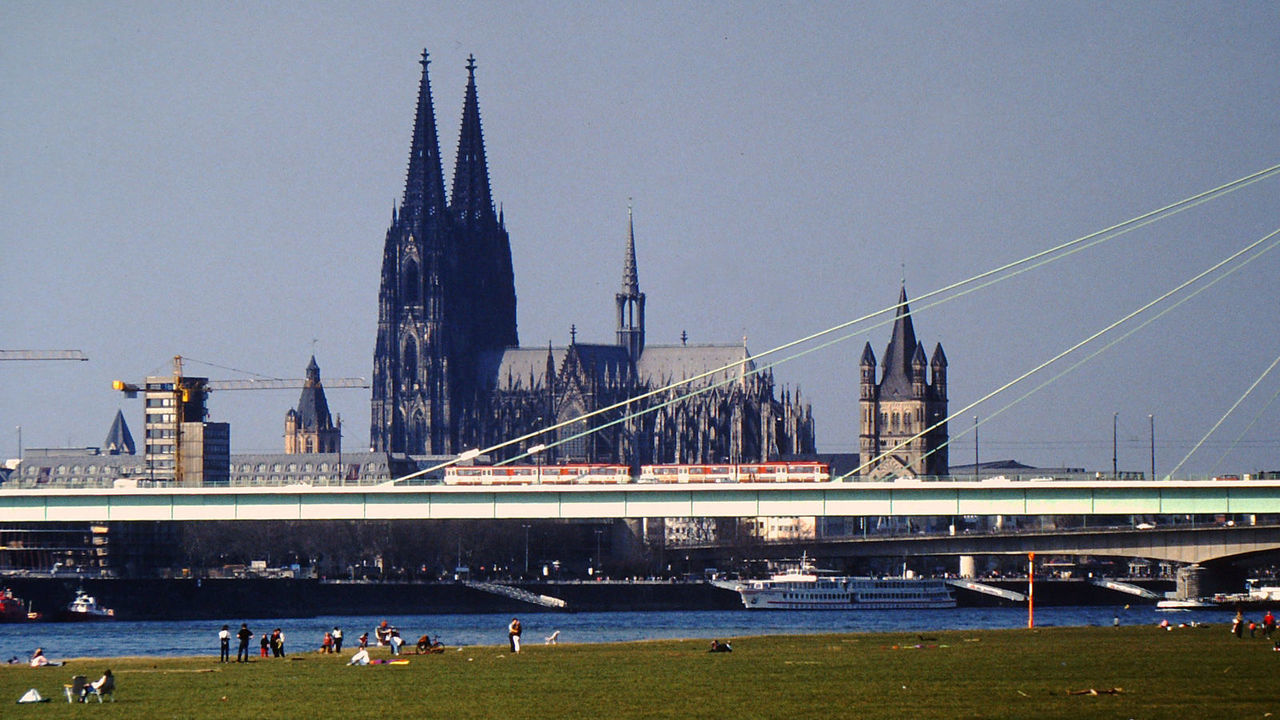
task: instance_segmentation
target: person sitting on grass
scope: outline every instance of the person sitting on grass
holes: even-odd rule
[[[34,653],[30,661],[30,667],[60,666],[64,663],[51,661],[45,656],[42,648],[37,648]]]
[[[349,665],[367,665],[371,662],[367,648],[362,647],[353,655],[348,664]]]

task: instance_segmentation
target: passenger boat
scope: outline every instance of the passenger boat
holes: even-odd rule
[[[75,597],[59,615],[58,620],[71,622],[80,621],[103,621],[115,619],[114,610],[101,606],[95,597],[87,593],[82,589],[78,589]]]
[[[1274,580],[1265,581],[1258,579],[1248,579],[1246,583],[1245,593],[1221,593],[1213,595],[1212,600],[1214,605],[1229,609],[1235,608],[1250,609],[1267,609],[1280,606],[1280,585],[1275,584]]]
[[[38,619],[40,614],[31,612],[21,599],[15,596],[10,588],[5,588],[0,594],[0,623],[21,622]]]
[[[745,581],[734,585],[746,609],[819,610],[842,610],[937,609],[954,608],[957,602],[945,581],[938,579],[899,577],[884,578],[843,576],[814,568],[806,558],[796,567],[774,575],[770,579]]]
[[[1165,611],[1169,612],[1186,611],[1200,609],[1217,608],[1216,604],[1209,601],[1198,599],[1165,599],[1157,602],[1156,607],[1157,611]]]

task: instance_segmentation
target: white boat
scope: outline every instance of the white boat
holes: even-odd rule
[[[734,585],[746,609],[817,610],[843,610],[934,609],[955,608],[956,601],[945,581],[938,579],[899,577],[882,578],[841,576],[833,572],[815,569],[806,558],[795,568],[773,575],[770,579],[745,581]]]
[[[114,610],[101,606],[95,597],[87,593],[82,589],[78,589],[74,598],[57,618],[62,621],[99,621],[115,619]]]
[[[1156,607],[1157,611],[1168,611],[1175,612],[1218,607],[1215,603],[1198,599],[1165,599],[1157,602]]]
[[[1232,607],[1268,607],[1280,605],[1280,585],[1276,585],[1274,580],[1266,581],[1273,584],[1264,584],[1264,580],[1256,579],[1248,579],[1246,583],[1246,591],[1243,593],[1215,594],[1212,599],[1213,603],[1219,606]]]

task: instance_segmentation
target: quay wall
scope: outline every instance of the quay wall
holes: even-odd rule
[[[72,599],[78,587],[97,597],[101,604],[114,609],[119,620],[151,620],[314,617],[324,615],[396,615],[555,611],[451,582],[355,582],[308,579],[105,579],[68,577],[0,577],[0,582],[50,620]],[[742,607],[736,593],[704,582],[545,582],[516,584],[530,592],[566,600],[569,611],[646,611],[733,610]],[[1151,604],[1149,600],[1092,585],[1084,580],[1037,580],[1035,587],[1036,604],[1042,606]],[[964,607],[1009,604],[994,597],[956,589],[957,603]],[[1026,580],[995,580],[982,582],[1025,593]],[[1173,581],[1142,581],[1142,585],[1159,593],[1173,589]]]

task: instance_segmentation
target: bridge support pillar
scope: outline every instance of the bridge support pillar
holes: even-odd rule
[[[1178,568],[1176,576],[1176,598],[1182,600],[1197,599],[1206,595],[1202,587],[1206,572],[1198,563]]]
[[[976,577],[976,564],[974,555],[960,555],[959,560],[958,576],[962,578],[972,578]]]

